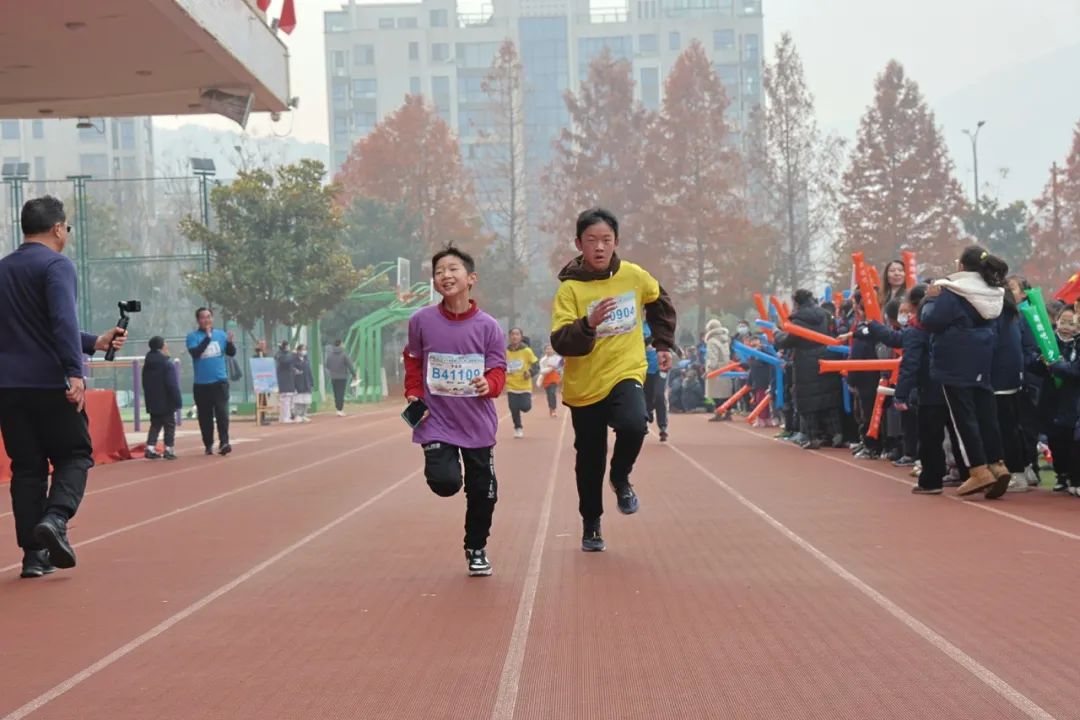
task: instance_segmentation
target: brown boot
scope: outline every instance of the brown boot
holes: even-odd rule
[[[983,491],[992,486],[996,483],[996,479],[989,469],[986,465],[975,466],[969,469],[969,478],[958,488],[957,493],[960,496],[968,496]]]
[[[995,479],[994,483],[986,493],[987,499],[997,499],[1003,496],[1006,492],[1012,478],[1011,474],[1003,462],[998,461],[989,465],[988,469]]]

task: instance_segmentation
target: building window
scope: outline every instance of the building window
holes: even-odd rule
[[[654,110],[658,108],[660,103],[660,92],[659,69],[654,67],[647,67],[640,70],[641,99],[643,104],[647,109]]]
[[[410,77],[410,88],[409,93],[412,95],[419,95],[422,93],[421,86],[421,78],[417,76],[412,76],[414,77]]]
[[[80,154],[79,158],[80,174],[100,178],[105,178],[109,177],[109,165],[108,156],[103,153],[95,153],[91,154]]]
[[[720,81],[724,86],[726,95],[730,101],[736,98],[739,81],[739,69],[737,65],[729,64],[716,64],[714,68]]]
[[[760,60],[760,43],[759,36],[755,34],[747,34],[743,36],[743,62],[757,64]]]
[[[375,99],[377,95],[377,80],[373,78],[367,78],[363,79],[353,79],[353,95],[354,99]]]
[[[720,51],[724,51],[733,49],[735,45],[735,37],[734,30],[730,29],[723,29],[719,30],[715,30],[713,34],[714,38],[714,50]]]
[[[40,181],[46,179],[46,158],[38,156],[34,160],[34,179]]]
[[[436,62],[441,61],[445,61],[449,59],[449,43],[433,43],[431,47],[431,60]]]
[[[614,60],[630,60],[632,56],[632,36],[580,38],[578,58],[579,64],[579,77],[583,79],[588,78],[589,66],[593,60],[601,54],[604,48],[608,48]]]
[[[681,37],[680,32],[676,31],[669,32],[669,50],[673,51],[677,51],[681,50]]]
[[[438,113],[449,123],[450,114],[450,78],[447,76],[434,76],[432,79],[432,100]]]
[[[434,10],[430,11],[430,23],[431,27],[448,27],[448,11],[444,9]]]
[[[379,18],[378,24],[380,29],[393,29],[395,26],[395,22],[394,18]]]
[[[761,0],[742,0],[742,12],[746,15],[761,15]]]
[[[400,29],[414,29],[418,27],[417,17],[403,17],[397,19],[397,27]]]
[[[324,16],[325,30],[327,33],[348,31],[348,16],[347,12],[327,12]]]
[[[419,60],[419,42],[410,42],[408,48],[408,54],[409,60],[414,61]]]
[[[32,120],[32,139],[44,139],[44,126],[42,120]]]
[[[480,42],[478,43],[458,43],[456,47],[456,54],[455,59],[459,67],[477,69],[487,69],[492,67],[501,43],[495,42]]]
[[[0,122],[0,139],[9,140],[16,140],[20,139],[20,120],[4,120]]]
[[[655,34],[644,34],[639,36],[639,53],[655,54],[658,50],[658,36]]]
[[[118,121],[120,140],[120,149],[125,150],[135,150],[135,123],[134,119],[122,119]]]
[[[355,45],[353,51],[354,65],[361,66],[369,66],[374,64],[374,45]]]
[[[339,50],[337,51],[332,51],[331,56],[331,65],[335,71],[344,72],[346,62],[345,59],[345,52]]]
[[[362,135],[366,135],[373,131],[377,122],[377,112],[366,112],[358,111],[353,113],[353,129],[356,134]]]
[[[480,76],[458,75],[458,100],[459,104],[483,104],[491,101],[487,94],[483,89],[484,77]]]
[[[347,100],[348,90],[348,81],[343,78],[334,78],[332,82],[331,96],[334,103],[339,104],[344,102]]]

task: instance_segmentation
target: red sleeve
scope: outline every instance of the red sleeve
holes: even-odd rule
[[[495,367],[486,371],[484,376],[488,383],[489,387],[488,398],[497,398],[501,393],[505,385],[506,377],[506,372],[504,367]]]
[[[421,399],[424,397],[423,376],[423,363],[421,358],[412,357],[407,350],[403,354],[405,374],[404,384],[405,394],[406,397],[413,397]]]

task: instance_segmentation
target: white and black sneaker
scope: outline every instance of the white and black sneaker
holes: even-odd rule
[[[618,484],[612,483],[617,497],[617,503],[619,512],[625,515],[634,514],[639,510],[639,500],[632,486],[629,482]]]
[[[492,573],[492,566],[486,555],[486,551],[482,548],[477,550],[465,550],[468,563],[468,575],[473,577],[480,576],[490,576]]]
[[[583,520],[582,550],[586,552],[600,552],[606,550],[606,545],[602,537],[600,519],[598,518],[594,520]]]

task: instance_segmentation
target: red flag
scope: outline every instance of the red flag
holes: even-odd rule
[[[281,14],[278,25],[281,30],[287,34],[291,34],[296,26],[296,17],[294,5],[294,0],[284,0]]]
[[[1073,274],[1069,279],[1057,292],[1053,297],[1067,304],[1075,304],[1080,297],[1080,272]]]
[[[257,0],[256,4],[261,11],[266,12],[271,4],[271,0]]]

